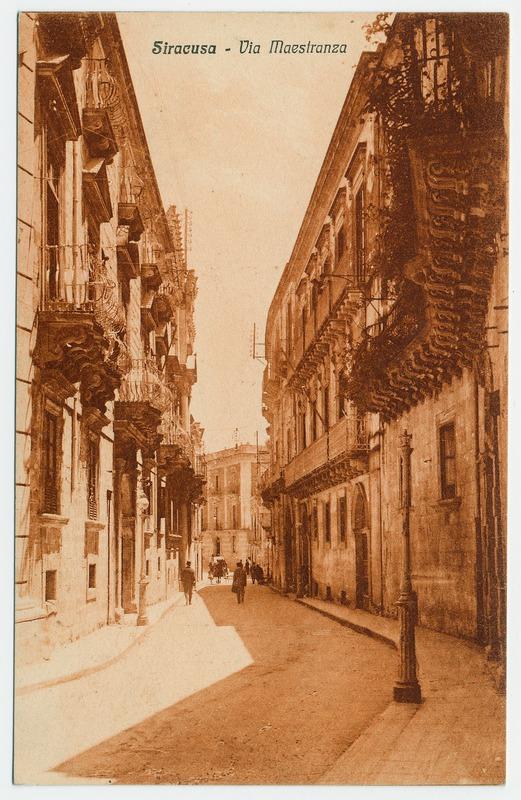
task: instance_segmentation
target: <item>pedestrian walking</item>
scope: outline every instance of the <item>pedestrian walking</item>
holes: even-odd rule
[[[250,574],[250,564],[248,559],[247,557],[244,567],[246,574],[247,578]]]
[[[196,582],[195,572],[191,566],[191,561],[186,561],[186,567],[182,570],[181,577],[185,598],[185,604],[187,605],[192,603],[192,595]]]
[[[237,596],[237,603],[244,603],[244,598],[246,582],[246,573],[241,561],[238,562],[235,570],[233,574],[232,590]]]
[[[264,584],[264,572],[262,567],[260,564],[256,564],[256,578],[257,582],[259,585]]]
[[[208,578],[211,584],[213,583],[213,579],[214,575],[213,570],[214,568],[212,563],[210,561],[208,568]]]
[[[217,583],[220,584],[222,575],[223,575],[223,563],[221,560],[217,560],[214,567],[214,575],[217,579]]]
[[[256,564],[253,560],[252,562],[250,572],[252,583],[253,584],[255,583],[256,577]]]

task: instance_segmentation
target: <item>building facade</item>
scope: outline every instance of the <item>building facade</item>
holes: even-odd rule
[[[297,238],[267,315],[263,405],[270,438],[271,464],[263,480],[262,495],[271,508],[274,559],[273,580],[278,587],[394,616],[402,571],[402,504],[405,482],[410,480],[411,567],[420,624],[477,641],[502,665],[505,636],[506,440],[507,391],[506,123],[508,29],[505,15],[399,15],[387,31],[386,43],[361,56]],[[411,436],[411,476],[403,474],[402,434]]]
[[[193,314],[197,278],[187,265],[176,208],[163,209],[115,14],[23,13],[19,19],[18,270],[17,293],[16,652],[19,662],[35,659],[51,648],[139,610],[139,623],[146,623],[146,605],[166,598],[176,588],[179,565],[192,548],[192,526],[202,489],[201,429],[194,426],[189,410],[191,388],[196,378]]]
[[[266,448],[247,444],[241,444],[236,447],[206,454],[206,470],[205,502],[203,512],[202,558],[206,570],[212,556],[223,556],[230,568],[240,560],[253,560],[265,546],[260,521],[260,504],[257,489],[260,475],[266,466],[268,455]]]

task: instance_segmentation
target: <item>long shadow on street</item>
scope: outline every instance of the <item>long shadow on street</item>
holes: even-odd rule
[[[131,784],[163,783],[168,784],[288,784],[315,783],[390,700],[396,665],[396,652],[382,644],[350,631],[265,587],[247,586],[245,604],[239,606],[228,585],[207,586],[199,593],[217,626],[233,625],[253,659],[253,664],[163,710],[61,764],[54,770],[68,776]],[[175,638],[175,614],[171,615],[171,636]],[[186,670],[198,670],[197,662],[186,663]],[[175,676],[164,673],[164,680],[175,680]],[[193,636],[205,634],[194,627]]]

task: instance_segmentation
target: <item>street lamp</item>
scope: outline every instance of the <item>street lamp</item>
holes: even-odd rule
[[[394,686],[393,696],[396,702],[421,703],[421,688],[416,675],[415,632],[416,614],[416,597],[412,589],[411,576],[410,541],[411,473],[411,442],[412,436],[405,430],[400,437],[401,457],[401,473],[402,507],[403,512],[402,533],[403,560],[400,593],[397,603],[400,622],[400,660],[399,677]]]
[[[140,485],[138,488],[138,495],[136,505],[138,511],[141,540],[141,571],[139,583],[138,613],[137,620],[137,626],[143,626],[148,624],[147,605],[147,588],[149,580],[146,574],[145,559],[145,542],[144,519],[146,512],[149,507],[149,501]]]

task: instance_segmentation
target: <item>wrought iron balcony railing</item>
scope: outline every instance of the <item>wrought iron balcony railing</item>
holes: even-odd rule
[[[153,358],[131,359],[130,367],[123,379],[119,392],[119,399],[123,402],[146,403],[164,413],[172,403],[173,399],[171,393],[165,385],[161,374]]]
[[[189,462],[192,467],[195,463],[195,456],[193,443],[190,434],[184,430],[177,419],[170,415],[164,418],[159,432],[162,434],[162,444],[176,446],[181,452],[185,459]]]
[[[104,262],[92,255],[85,257],[84,248],[79,246],[76,251],[63,245],[47,245],[44,252],[45,274],[41,303],[42,311],[92,313],[104,331],[109,335],[120,333],[126,326],[125,310],[119,301],[116,282],[110,276]]]
[[[87,61],[87,75],[85,84],[86,90],[86,107],[94,109],[109,109],[115,106],[119,100],[119,96],[116,81],[107,68],[107,58],[89,58]]]

